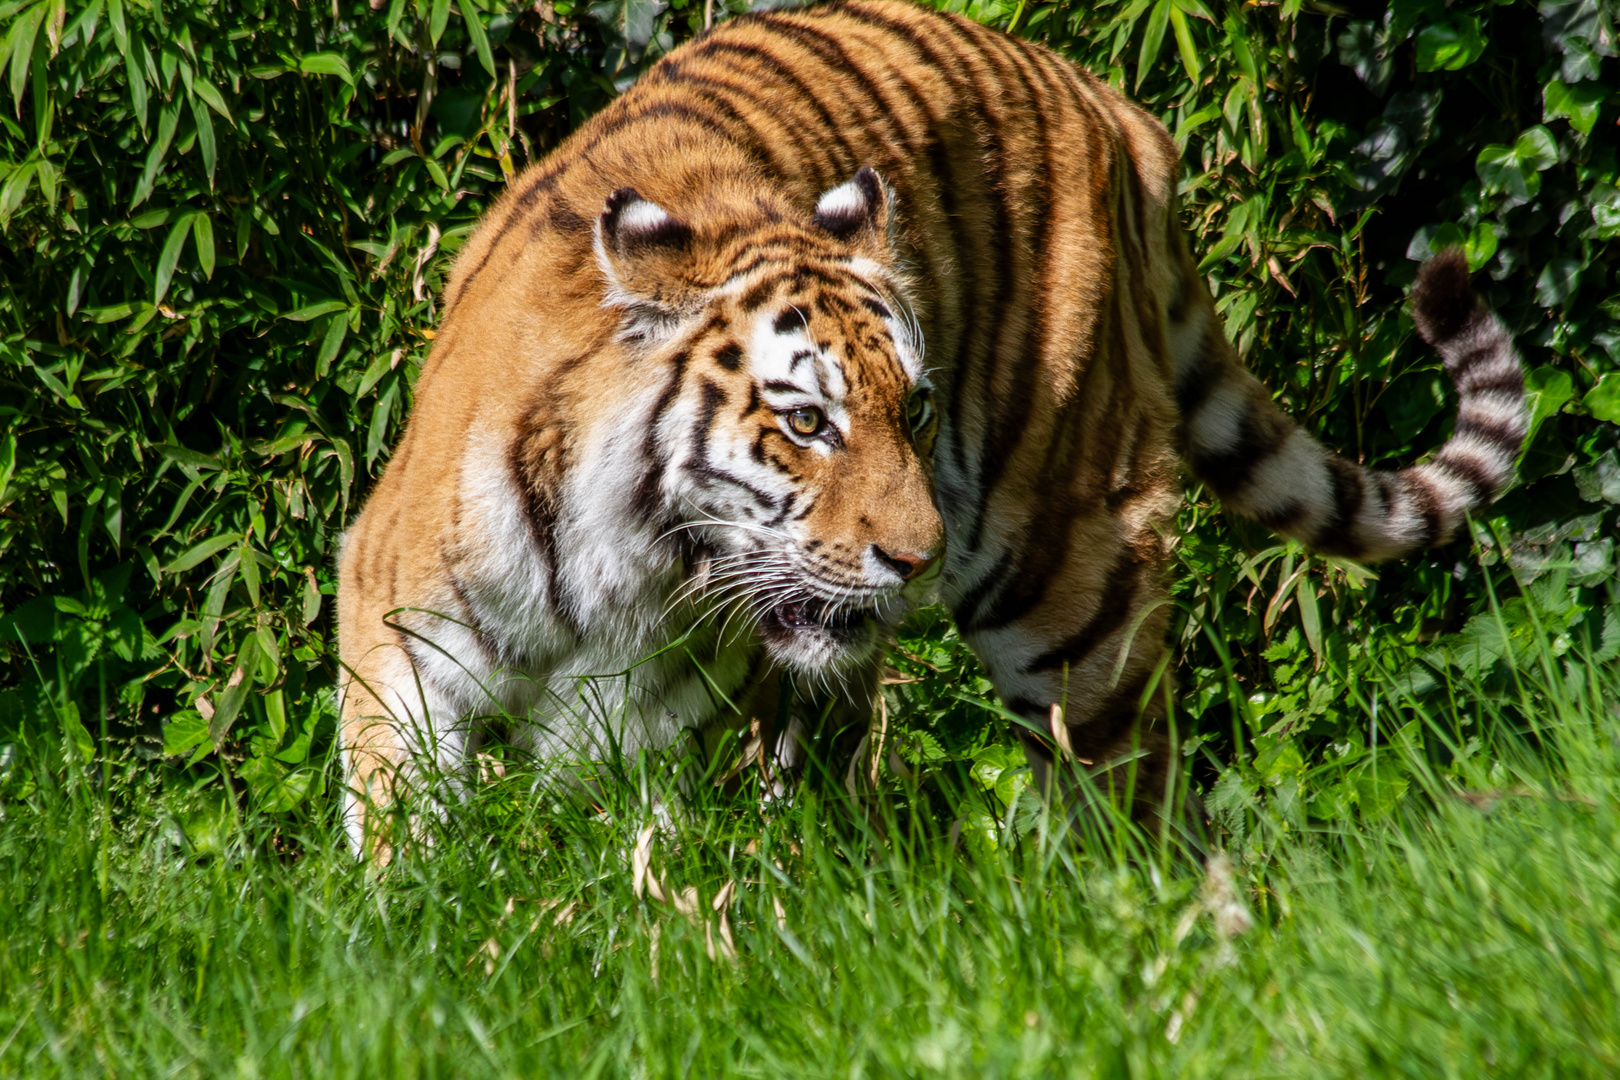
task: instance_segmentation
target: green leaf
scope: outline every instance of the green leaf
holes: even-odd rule
[[[27,80],[36,37],[42,21],[50,5],[42,2],[36,4],[13,23],[5,42],[5,53],[9,54],[10,74],[10,87],[14,103],[20,112],[23,89]]]
[[[241,541],[241,534],[232,532],[212,537],[195,545],[163,568],[165,573],[176,574],[189,570],[213,555]]]
[[[306,74],[335,76],[352,86],[355,80],[347,62],[339,54],[328,52],[318,52],[304,55],[299,61],[299,70]]]
[[[254,607],[258,607],[260,603],[260,577],[257,561],[254,557],[251,544],[244,538],[240,558],[240,572],[251,603]]]
[[[1476,61],[1483,53],[1485,44],[1476,16],[1463,14],[1455,16],[1447,22],[1424,27],[1416,36],[1416,60],[1418,71],[1458,70]]]
[[[296,322],[307,322],[333,312],[345,310],[347,306],[343,301],[333,300],[327,300],[308,305],[283,314],[279,317]]]
[[[1491,223],[1482,221],[1477,224],[1462,243],[1463,249],[1470,271],[1477,271],[1486,265],[1498,250],[1498,240],[1495,229]]]
[[[316,358],[316,377],[320,379],[325,377],[331,363],[340,350],[348,329],[348,320],[341,315],[333,315],[323,336]]]
[[[171,228],[156,265],[154,279],[154,306],[161,304],[167,292],[184,246],[186,238],[192,231],[192,213],[181,217]]]
[[[213,84],[203,79],[199,78],[194,81],[194,92],[212,109],[234,127],[234,120],[223,97]]]
[[[1584,135],[1589,135],[1596,124],[1602,105],[1611,98],[1613,91],[1603,83],[1583,82],[1569,85],[1554,79],[1544,89],[1544,120],[1567,119],[1572,128]]]
[[[319,616],[322,604],[322,595],[317,586],[313,573],[306,573],[302,597],[301,614],[302,625],[306,627],[314,623]]]
[[[1139,57],[1137,69],[1136,86],[1139,89],[1157,60],[1168,24],[1170,13],[1173,9],[1173,0],[1157,0],[1149,13]]]
[[[233,668],[220,695],[213,717],[209,721],[209,734],[216,750],[221,748],[224,740],[238,716],[252,686],[252,672],[257,663],[258,640],[255,636],[249,634],[242,642]]]
[[[1196,81],[1201,73],[1201,66],[1196,45],[1192,38],[1186,15],[1178,5],[1171,9],[1169,16],[1171,24],[1178,46],[1183,66],[1192,79]]]
[[[214,179],[216,160],[216,143],[210,112],[203,102],[193,97],[190,102],[196,126],[197,143],[210,191],[214,189]]]
[[[432,0],[432,4],[429,22],[429,34],[431,42],[436,48],[448,23],[449,11],[449,0]]]
[[[7,487],[14,472],[16,460],[16,437],[14,433],[8,432],[0,443],[0,506],[5,505]]]
[[[211,281],[215,266],[215,253],[213,229],[210,215],[205,212],[199,212],[192,216],[193,230],[198,253],[199,265],[204,272],[207,279]]]
[[[1476,171],[1486,193],[1505,193],[1521,203],[1529,200],[1539,191],[1540,181],[1539,174],[1534,171],[1527,172],[1521,159],[1515,149],[1499,145],[1488,145],[1480,151],[1476,158]]]
[[[1597,419],[1615,424],[1620,424],[1620,372],[1608,372],[1599,378],[1596,384],[1582,399],[1582,403],[1590,414]]]
[[[1529,420],[1524,446],[1529,447],[1542,423],[1549,417],[1556,414],[1574,395],[1573,380],[1569,373],[1549,366],[1541,366],[1529,372],[1526,378],[1526,403]]]
[[[1537,172],[1545,170],[1557,164],[1559,157],[1556,139],[1544,125],[1536,125],[1520,133],[1515,143],[1514,152],[1524,166]]]
[[[467,0],[458,0],[458,6],[481,64],[489,75],[496,76],[497,71],[485,30],[481,22],[477,8]]]
[[[1557,308],[1563,306],[1578,290],[1582,266],[1579,259],[1571,256],[1558,256],[1548,261],[1536,281],[1536,302],[1546,308]]]
[[[208,742],[210,737],[209,724],[197,710],[188,709],[175,713],[163,726],[163,753],[167,756],[187,756],[198,747]]]
[[[196,469],[218,470],[222,467],[220,462],[212,456],[181,446],[170,444],[156,444],[152,448],[165,458]]]

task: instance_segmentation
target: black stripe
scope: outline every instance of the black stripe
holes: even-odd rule
[[[1327,516],[1310,542],[1311,547],[1322,553],[1350,556],[1360,553],[1362,547],[1355,535],[1354,523],[1360,514],[1366,497],[1366,473],[1362,468],[1345,458],[1329,455],[1323,463],[1328,469],[1333,487],[1332,502]]]
[[[717,63],[724,63],[718,54],[727,54],[752,60],[771,77],[780,79],[795,89],[794,101],[811,106],[823,130],[811,133],[818,138],[812,141],[829,140],[840,150],[842,161],[833,164],[839,173],[851,174],[860,163],[841,133],[841,127],[823,105],[816,90],[788,68],[785,58],[758,46],[711,38],[692,48],[692,55],[709,57]],[[805,167],[815,169],[818,163],[813,155],[802,159]],[[742,78],[750,78],[749,72],[734,63],[731,68]],[[818,168],[815,182],[826,186],[831,177],[820,173]]]
[[[1471,488],[1470,506],[1481,506],[1493,498],[1497,487],[1492,469],[1473,458],[1443,452],[1434,459],[1434,464]]]
[[[1522,442],[1522,428],[1519,423],[1498,421],[1479,417],[1459,416],[1454,431],[1454,436],[1470,435],[1480,437],[1507,449],[1517,450]]]
[[[1082,661],[1111,636],[1125,626],[1131,612],[1145,562],[1128,547],[1123,549],[1109,572],[1094,611],[1083,627],[1025,665],[1025,673],[1061,669],[1067,662],[1071,667]]]
[[[641,456],[648,464],[638,483],[633,500],[633,508],[643,521],[651,521],[660,510],[659,491],[666,463],[658,453],[658,429],[662,418],[680,393],[690,355],[688,351],[682,350],[671,359],[672,373],[655,404],[647,420],[642,443]]]

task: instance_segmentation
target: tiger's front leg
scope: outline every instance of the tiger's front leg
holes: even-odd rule
[[[947,567],[946,598],[963,637],[983,661],[1004,704],[1028,722],[1019,732],[1041,791],[1067,798],[1087,787],[1078,774],[1090,774],[1099,794],[1143,820],[1171,810],[1175,794],[1170,762],[1167,570],[1181,488],[1170,428],[1117,407],[1125,395],[1111,395],[1093,378],[1053,418],[1042,445],[1057,448],[1090,438],[1096,457],[1069,460],[1050,472],[1062,480],[1021,489],[1006,485],[988,496],[981,516],[947,510],[953,564]],[[1052,769],[1056,758],[1067,759],[1074,768]],[[1054,731],[1054,705],[1062,719]]]

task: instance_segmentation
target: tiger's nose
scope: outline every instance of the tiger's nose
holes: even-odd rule
[[[940,554],[938,550],[928,554],[904,552],[898,553],[890,553],[873,544],[872,551],[878,561],[897,572],[904,581],[909,581],[925,572],[939,561]]]

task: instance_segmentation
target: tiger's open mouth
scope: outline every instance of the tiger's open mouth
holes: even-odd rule
[[[835,605],[820,599],[790,601],[778,604],[768,610],[760,624],[767,638],[785,638],[800,634],[822,632],[841,642],[851,641],[860,636],[875,614],[873,608],[851,606],[847,604]]]

